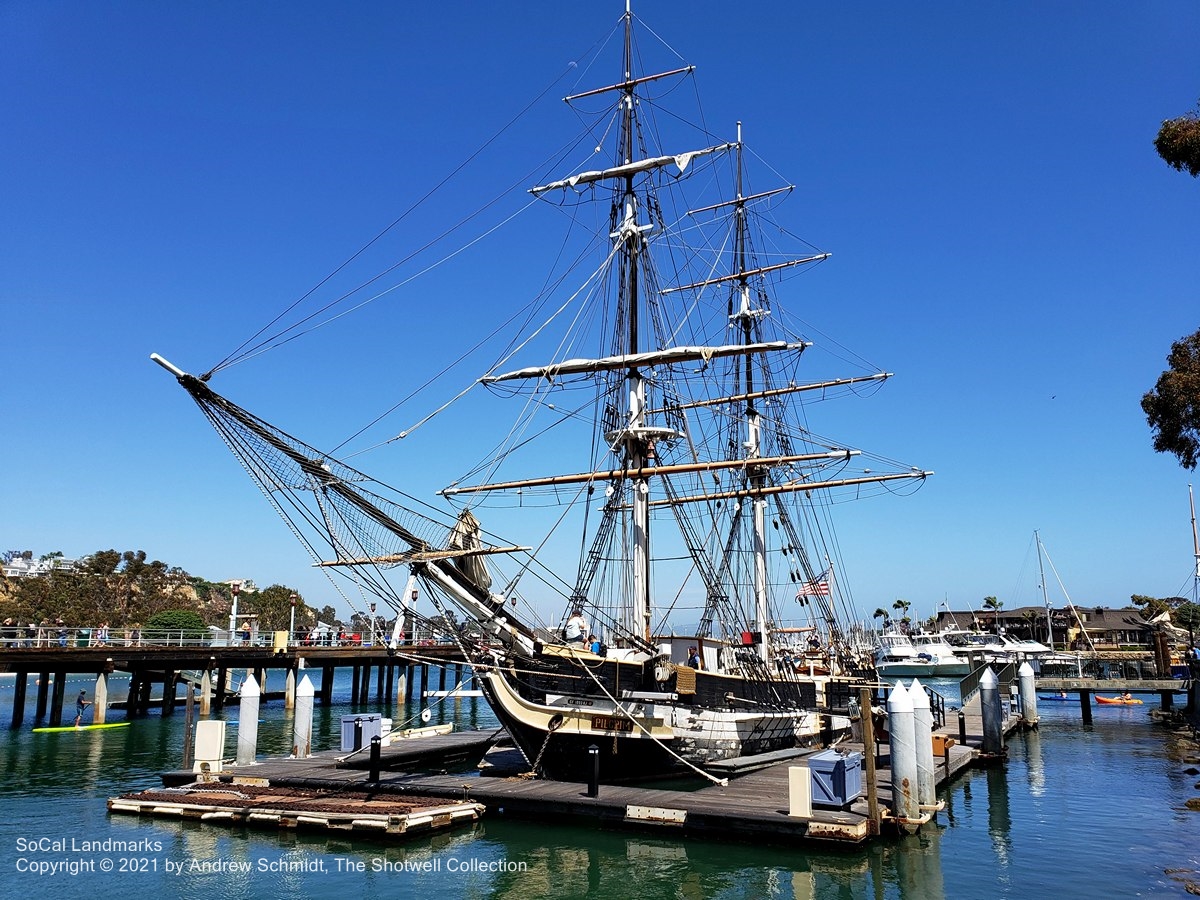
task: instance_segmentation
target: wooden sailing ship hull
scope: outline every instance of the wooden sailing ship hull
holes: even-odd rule
[[[834,723],[817,712],[818,683],[811,680],[764,680],[704,672],[660,663],[610,660],[584,653],[571,658],[556,654],[545,657],[515,657],[496,665],[476,668],[484,695],[535,771],[554,780],[589,782],[598,763],[600,782],[620,782],[683,774],[712,762],[814,744],[849,726],[844,716]],[[838,695],[849,697],[848,687]]]

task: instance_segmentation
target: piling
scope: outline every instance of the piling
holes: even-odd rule
[[[206,669],[201,675],[200,688],[200,716],[207,716],[211,713],[212,697],[212,684],[210,671]]]
[[[14,687],[14,699],[11,726],[14,729],[20,728],[23,722],[26,697],[28,673],[20,669],[16,674],[16,679]]]
[[[104,724],[106,720],[106,714],[108,702],[108,676],[106,672],[102,672],[97,675],[94,688],[93,724]]]
[[[193,753],[194,701],[194,693],[193,684],[188,680],[186,688],[183,751],[182,768],[186,770],[192,769],[194,760]]]
[[[917,775],[917,793],[919,805],[924,808],[936,806],[936,774],[932,743],[933,721],[929,698],[917,679],[914,679],[909,691],[913,707],[915,752]]]
[[[983,739],[981,749],[984,754],[1000,754],[1004,751],[1003,736],[1003,714],[998,677],[989,665],[980,679],[979,688],[983,733]]]
[[[217,688],[215,693],[214,702],[215,707],[219,709],[223,708],[226,694],[228,687],[228,671],[226,667],[222,666],[217,668]]]
[[[917,775],[914,714],[911,694],[898,682],[888,697],[887,704],[893,803],[893,814],[900,819],[917,820],[920,816],[917,788]]]
[[[56,671],[54,675],[54,683],[50,714],[50,727],[60,727],[62,723],[62,714],[67,674],[65,671]]]
[[[252,674],[248,674],[241,688],[241,697],[238,728],[236,765],[253,765],[256,761],[257,728],[259,711],[260,691],[259,686]]]
[[[873,690],[868,687],[861,687],[859,694],[860,715],[864,753],[864,768],[868,805],[868,826],[870,834],[876,835],[880,834],[880,817],[877,784],[876,757],[873,710]]]
[[[50,675],[48,671],[41,671],[37,683],[37,692],[35,714],[35,720],[40,723],[46,716],[49,685],[50,683]]]
[[[311,755],[313,713],[314,707],[314,688],[308,676],[304,674],[296,690],[296,702],[294,720],[294,735],[292,751],[292,755],[297,758],[307,758]]]
[[[1036,726],[1039,720],[1034,672],[1032,666],[1027,662],[1022,662],[1018,670],[1018,691],[1020,703],[1020,711],[1027,725]]]
[[[285,709],[294,709],[296,704],[296,676],[295,669],[289,668],[287,671],[287,675],[285,683]]]

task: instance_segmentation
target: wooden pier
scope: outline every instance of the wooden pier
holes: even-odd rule
[[[528,764],[517,750],[493,751],[480,777],[469,771],[447,774],[408,774],[398,771],[405,756],[417,753],[421,738],[402,747],[382,748],[379,772],[363,771],[365,751],[349,766],[343,753],[324,752],[305,759],[271,759],[208,776],[217,782],[233,786],[243,783],[330,791],[370,790],[375,797],[416,795],[450,801],[483,803],[492,815],[534,819],[539,822],[562,821],[604,827],[658,830],[675,835],[792,844],[809,842],[860,843],[895,825],[884,811],[891,805],[889,750],[886,740],[868,749],[853,743],[841,743],[837,749],[874,754],[873,765],[864,766],[864,793],[841,808],[813,806],[810,815],[791,815],[789,800],[790,768],[806,766],[807,751],[790,751],[756,765],[752,757],[744,773],[721,783],[676,790],[634,785],[599,785],[593,797],[589,785],[538,779],[528,775]],[[943,747],[936,769],[937,782],[944,785],[969,765],[996,760],[983,758],[978,750],[984,735],[977,703],[935,733],[935,744]],[[478,731],[441,736],[437,752],[429,753],[425,762],[480,740]],[[196,777],[190,772],[163,773],[164,784],[179,785]],[[1024,724],[1014,715],[1003,723],[1006,734]],[[866,784],[867,772],[873,772],[873,784]],[[457,754],[464,761],[470,753]]]
[[[218,709],[236,693],[235,670],[251,671],[263,688],[269,670],[282,670],[276,680],[285,681],[289,672],[295,682],[306,674],[314,679],[316,701],[330,704],[336,670],[348,666],[352,671],[351,700],[365,705],[373,695],[381,703],[389,705],[416,697],[450,693],[470,670],[457,647],[451,644],[420,645],[409,644],[392,651],[385,647],[265,646],[206,646],[0,647],[0,672],[16,673],[10,728],[20,728],[24,721],[29,676],[36,676],[35,722],[61,726],[66,695],[65,684],[69,674],[94,674],[96,680],[93,698],[98,724],[105,709],[118,707],[107,703],[107,677],[115,672],[128,672],[130,680],[125,712],[131,718],[146,714],[156,705],[163,715],[172,715],[187,695],[180,696],[188,680],[196,682],[202,672],[213,673],[211,703]],[[278,690],[263,695],[291,702],[286,693]],[[160,686],[155,699],[150,698],[155,685]]]

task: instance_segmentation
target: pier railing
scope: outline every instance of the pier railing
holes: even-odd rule
[[[107,647],[122,648],[145,647],[175,648],[218,647],[270,647],[274,645],[276,632],[265,630],[252,631],[248,639],[236,632],[232,635],[226,630],[213,627],[202,629],[141,629],[111,628],[105,631],[97,627],[72,627],[47,625],[31,630],[19,627],[0,630],[0,650],[29,648],[36,649]],[[331,631],[313,635],[308,629],[287,634],[287,647],[372,647],[371,634],[354,631],[339,633]],[[432,632],[419,631],[405,644],[443,644],[446,640]],[[382,646],[390,635],[379,633],[375,635],[375,646]]]
[[[999,682],[998,686],[1002,696],[1007,696],[1011,685],[1016,679],[1018,666],[1014,663],[1008,663],[1001,665],[990,663],[985,663],[978,666],[960,682],[961,705],[965,706],[978,694],[980,679],[990,667],[995,674]]]

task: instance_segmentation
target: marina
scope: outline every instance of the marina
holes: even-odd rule
[[[1175,579],[1178,472],[1145,464],[1152,451],[1194,469],[1200,332],[1175,344],[1153,391],[1150,363],[1179,331],[1180,258],[1194,215],[1148,173],[1153,122],[1178,110],[1178,60],[1189,58],[1192,10],[1125,10],[1079,23],[1077,11],[952,9],[930,17],[888,7],[619,3],[615,5],[310,9],[19,9],[8,56],[13,275],[14,454],[4,492],[18,525],[0,581],[0,867],[14,896],[107,897],[597,900],[1014,900],[1200,896],[1200,541],[1192,502],[1193,574]],[[1040,539],[1014,582],[1003,535],[1045,524],[1080,590],[1073,601]],[[1164,125],[1152,149],[1179,171],[1179,134],[1200,135],[1192,112]],[[1153,446],[1128,440],[1139,394]]]
[[[1195,780],[1168,732],[1146,717],[1149,706],[1097,710],[1092,725],[1082,724],[1076,703],[1041,703],[1038,729],[1009,733],[1002,763],[962,767],[962,745],[951,746],[952,777],[938,785],[944,808],[917,833],[858,842],[770,838],[780,822],[798,828],[789,816],[786,769],[801,757],[730,780],[758,793],[760,814],[771,830],[744,838],[701,827],[700,810],[717,808],[720,789],[681,784],[654,787],[602,785],[596,798],[586,797],[587,785],[556,785],[476,772],[471,764],[450,775],[389,772],[379,779],[411,794],[485,805],[478,822],[395,842],[365,833],[288,827],[268,822],[252,827],[138,813],[108,813],[108,800],[142,790],[162,790],[161,773],[177,769],[182,752],[182,719],[152,713],[115,732],[50,735],[8,730],[0,747],[9,776],[0,789],[9,816],[0,824],[0,843],[9,869],[30,854],[17,852],[17,838],[61,833],[64,816],[72,819],[71,832],[97,839],[158,842],[159,872],[139,875],[141,886],[223,897],[276,897],[271,871],[290,865],[289,885],[313,897],[343,888],[339,865],[366,867],[352,882],[364,897],[413,896],[428,888],[417,866],[440,866],[436,889],[450,897],[491,895],[562,896],[564,879],[575,885],[569,893],[596,898],[621,897],[635,878],[649,897],[675,897],[681,883],[699,896],[828,898],[874,894],[911,900],[1049,892],[1067,898],[1091,898],[1101,881],[1116,895],[1187,896],[1185,882],[1200,873],[1200,822],[1181,806]],[[263,704],[259,729],[262,762],[247,768],[247,779],[300,766],[326,766],[343,751],[321,749],[318,762],[284,759],[295,712],[276,702]],[[433,702],[431,727],[442,721],[459,733],[491,735],[500,727],[481,699]],[[342,671],[331,708],[316,707],[314,731],[336,747],[342,717],[380,713],[351,701],[349,672]],[[695,810],[691,828],[649,818],[626,821],[629,807]],[[366,786],[367,770],[328,768],[342,789]],[[64,874],[55,877],[56,892],[70,900],[88,895],[85,884]],[[420,726],[421,704],[414,702],[390,710],[398,722]],[[953,681],[934,684],[948,697],[948,733],[958,731]],[[1057,863],[1064,854],[1090,870],[1086,879]],[[186,873],[167,882],[161,871],[168,860]],[[226,871],[196,869],[194,859],[220,861]],[[853,807],[821,818],[863,817]],[[524,872],[501,873],[501,863],[524,864]],[[386,883],[369,875],[391,866]],[[1131,846],[1134,850],[1114,857],[1111,846]],[[561,805],[562,815],[547,815],[547,803]],[[234,865],[247,867],[247,875],[230,877]],[[1051,826],[1078,819],[1086,828]],[[61,776],[68,766],[78,773],[68,781]],[[981,737],[969,724],[968,744]],[[111,882],[97,872],[99,889]],[[12,687],[0,684],[0,702]],[[1093,814],[1119,808],[1120,816]],[[726,805],[742,803],[727,793]]]

